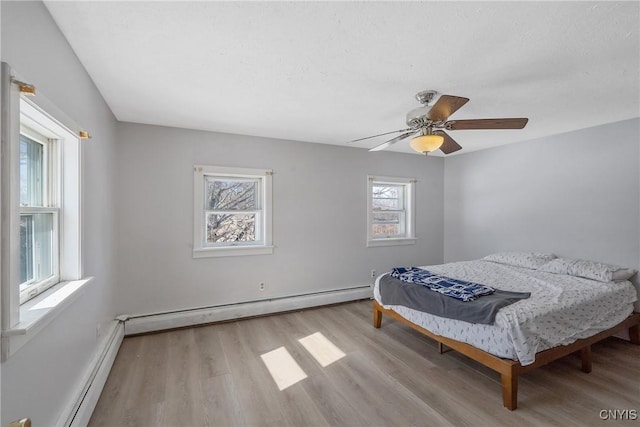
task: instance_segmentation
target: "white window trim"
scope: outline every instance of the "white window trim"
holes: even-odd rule
[[[263,255],[273,253],[272,232],[272,170],[264,169],[225,167],[202,165],[194,165],[194,203],[193,258],[223,257],[232,256]],[[262,185],[263,213],[261,226],[264,233],[263,244],[249,245],[245,244],[236,246],[210,247],[204,245],[205,238],[204,207],[204,183],[206,175],[213,175],[243,178],[260,178]]]
[[[23,346],[50,323],[60,314],[83,294],[86,287],[94,278],[88,277],[79,280],[60,282],[20,306],[19,310],[20,316],[20,321],[12,327],[2,331],[2,349],[1,360],[4,361],[13,355]]]
[[[21,122],[48,137],[55,137],[59,146],[59,189],[56,196],[60,199],[61,219],[59,223],[59,274],[61,282],[80,279],[83,275],[81,257],[81,233],[82,221],[81,208],[82,204],[81,197],[81,155],[82,141],[70,130],[52,118],[29,100],[21,98],[20,105]],[[54,134],[50,134],[53,130]]]
[[[415,186],[416,180],[411,178],[380,176],[375,176],[369,175],[367,178],[367,238],[366,247],[372,247],[406,245],[412,245],[416,243],[417,239],[415,236]],[[405,227],[407,232],[405,237],[395,237],[375,238],[372,236],[373,214],[372,206],[373,202],[372,189],[374,183],[383,183],[397,185],[404,185],[406,189],[405,199],[406,219]]]
[[[1,357],[3,362],[35,336],[60,313],[78,299],[92,278],[83,278],[81,236],[82,224],[81,175],[82,142],[68,126],[80,128],[41,95],[33,101],[22,97],[16,84],[11,83],[14,76],[9,65],[3,62],[1,66],[0,92],[2,108],[5,113],[2,118],[2,150],[0,183],[2,227],[0,231],[2,235],[0,299],[1,309]],[[57,178],[65,183],[58,188],[57,196],[65,212],[58,223],[59,241],[59,282],[27,302],[20,304],[19,293],[20,272],[19,245],[20,202],[19,183],[19,136],[21,122],[48,137],[52,131],[59,144],[61,175]],[[49,115],[47,111],[57,114],[67,125]],[[63,159],[68,163],[63,165]]]

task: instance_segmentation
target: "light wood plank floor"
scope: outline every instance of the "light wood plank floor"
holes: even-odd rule
[[[635,410],[640,418],[640,347],[616,338],[607,339],[593,347],[593,373],[580,372],[580,358],[571,356],[522,376],[520,380],[518,409],[512,412],[502,407],[499,375],[455,352],[438,353],[436,343],[391,319],[383,317],[382,329],[372,328],[371,300],[207,326],[125,338],[107,382],[90,422],[90,426],[369,426],[546,426],[639,425],[639,420],[600,420],[600,410]],[[280,391],[260,356],[281,347],[285,348],[306,375],[304,379]],[[319,331],[344,353],[344,357],[323,368],[298,340]]]

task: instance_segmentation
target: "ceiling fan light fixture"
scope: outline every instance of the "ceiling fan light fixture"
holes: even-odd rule
[[[436,91],[427,90],[418,93],[415,98],[423,105],[408,112],[406,116],[406,123],[409,129],[402,129],[395,131],[382,133],[350,141],[355,142],[392,134],[403,132],[403,133],[368,150],[375,151],[383,150],[398,142],[412,138],[410,145],[414,150],[425,155],[438,149],[447,155],[463,149],[446,131],[490,129],[523,129],[528,122],[528,118],[504,118],[449,120],[449,117],[467,103],[470,99],[462,97],[449,95],[439,95]],[[434,103],[436,95],[438,96]]]
[[[410,143],[411,148],[420,153],[428,153],[436,150],[440,148],[444,142],[444,138],[442,135],[432,134],[428,134],[426,135],[421,135],[412,139]]]

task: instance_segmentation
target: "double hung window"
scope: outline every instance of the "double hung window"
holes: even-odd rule
[[[194,258],[202,257],[263,254],[272,252],[271,239],[271,171],[254,169],[205,166],[194,166]]]
[[[220,246],[254,244],[262,240],[261,220],[262,212],[260,188],[260,179],[252,178],[240,178],[217,176],[207,176],[205,180],[206,190],[205,210],[206,232],[206,244],[210,246]]]
[[[20,278],[19,291],[21,304],[59,281],[59,244],[58,237],[60,209],[58,202],[58,141],[23,125],[19,137],[20,217]]]
[[[36,88],[17,79],[9,65],[3,61],[0,65],[0,102],[2,106],[0,125],[2,155],[0,157],[0,214],[2,218],[0,225],[1,242],[0,279],[1,330],[3,338],[0,348],[3,361],[12,355],[35,335],[62,310],[78,297],[91,278],[82,278],[82,261],[81,162],[82,154],[81,139],[86,132],[70,130],[80,127],[43,96],[34,95]]]
[[[404,178],[378,177],[368,176],[368,197],[367,246],[375,246],[405,244],[415,244],[414,225],[414,190],[415,180]]]

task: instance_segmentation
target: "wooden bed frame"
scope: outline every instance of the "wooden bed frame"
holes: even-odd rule
[[[378,302],[373,300],[373,325],[376,329],[381,327],[382,313],[405,324],[438,342],[438,349],[442,354],[444,345],[465,355],[491,369],[501,374],[502,397],[504,406],[510,410],[515,410],[517,406],[517,398],[518,376],[531,370],[544,365],[575,352],[580,352],[582,363],[582,371],[587,373],[591,372],[591,345],[628,328],[631,343],[640,345],[640,313],[634,312],[629,317],[619,324],[607,330],[601,332],[591,337],[579,340],[567,346],[560,346],[537,353],[535,363],[523,367],[519,362],[498,357],[465,343],[437,335],[426,329],[411,322],[392,310],[383,308]]]

